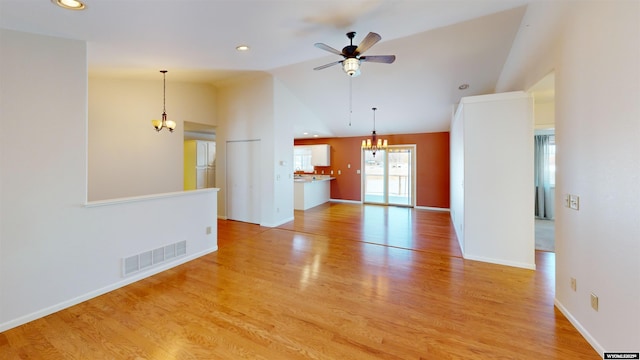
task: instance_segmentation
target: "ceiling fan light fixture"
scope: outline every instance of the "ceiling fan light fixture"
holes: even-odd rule
[[[360,60],[356,58],[348,58],[343,61],[342,66],[345,73],[352,77],[358,76],[360,73],[359,69],[360,67]]]
[[[312,70],[321,70],[341,63],[343,71],[351,77],[355,77],[359,75],[361,62],[370,62],[392,64],[395,60],[395,55],[385,55],[363,56],[364,52],[381,40],[381,36],[377,33],[369,32],[365,38],[361,41],[359,45],[353,45],[353,39],[357,33],[351,32],[346,34],[351,42],[340,51],[323,43],[315,43],[314,46],[321,49],[343,57],[344,59],[339,61],[335,61],[321,66],[316,67]]]
[[[63,8],[73,10],[81,10],[85,9],[85,4],[80,1],[74,0],[51,0],[52,3]]]

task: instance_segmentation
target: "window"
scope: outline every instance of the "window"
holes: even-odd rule
[[[294,158],[293,162],[294,166],[294,171],[298,172],[301,171],[311,173],[315,170],[311,163],[312,153],[312,148],[309,146],[294,146]]]

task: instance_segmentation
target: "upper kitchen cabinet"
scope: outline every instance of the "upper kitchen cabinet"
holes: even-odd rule
[[[326,144],[311,145],[312,151],[311,162],[313,166],[330,166],[330,145]]]

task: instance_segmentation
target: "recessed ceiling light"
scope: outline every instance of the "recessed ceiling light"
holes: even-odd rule
[[[308,132],[304,132],[303,135],[308,135]]]
[[[313,137],[317,137],[320,136],[316,134],[314,135],[313,136]]]
[[[458,87],[460,91],[461,90],[464,90],[469,88],[469,84],[463,84]]]
[[[249,50],[249,46],[247,45],[238,45],[236,48],[237,51],[247,51]]]
[[[52,2],[53,3],[63,8],[73,10],[81,10],[85,9],[85,4],[79,1],[75,0],[51,0]]]

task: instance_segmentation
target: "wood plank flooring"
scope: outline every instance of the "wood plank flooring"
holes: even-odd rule
[[[534,271],[463,260],[447,213],[401,208],[329,203],[304,212],[296,211],[296,220],[277,228],[219,220],[219,251],[134,284],[0,334],[0,359],[526,359],[597,359],[601,358],[554,306],[554,253],[537,252],[538,270]]]

